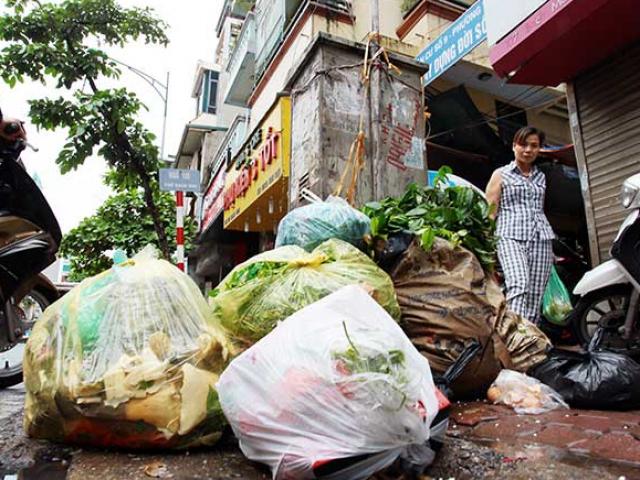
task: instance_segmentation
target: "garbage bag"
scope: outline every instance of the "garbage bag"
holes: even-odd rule
[[[107,447],[146,448],[178,448],[216,443],[225,424],[215,387],[219,375],[234,352],[234,348],[195,284],[188,276],[166,261],[154,258],[151,250],[144,250],[139,255],[98,275],[85,280],[46,310],[33,329],[26,346],[24,360],[24,374],[26,393],[24,425],[30,436],[58,441]]]
[[[229,331],[240,347],[248,347],[271,331],[277,323],[304,307],[347,285],[358,284],[371,288],[373,297],[396,319],[400,319],[400,311],[391,279],[370,258],[348,243],[337,239],[332,239],[325,242],[309,253],[297,246],[284,246],[255,256],[232,270],[216,289],[210,293],[210,301],[215,315]]]
[[[279,223],[275,246],[297,245],[307,251],[311,251],[325,241],[334,238],[343,240],[359,248],[364,245],[364,238],[370,231],[371,220],[363,213],[353,208],[342,198],[331,196],[325,201],[319,201],[295,209],[288,213]]]
[[[437,237],[428,253],[415,238],[389,271],[395,287],[402,314],[400,325],[420,352],[427,357],[434,373],[442,376],[473,343],[479,342],[481,349],[450,384],[454,397],[469,397],[484,393],[503,368],[525,371],[534,365],[546,359],[546,352],[551,344],[544,334],[531,323],[507,310],[505,297],[496,282],[486,274],[474,254],[468,250]]]
[[[572,306],[570,296],[568,291],[558,274],[555,266],[552,267],[551,273],[543,297],[543,316],[552,323],[561,326],[566,325],[567,316],[572,310]]]
[[[503,404],[514,408],[515,412],[519,414],[538,414],[561,408],[568,408],[568,406],[563,400],[561,396],[551,388],[536,379],[519,372],[505,369],[501,371],[497,378],[487,392],[487,396],[490,401],[494,403]]]
[[[555,349],[550,352],[547,360],[530,371],[530,375],[556,390],[571,407],[589,409],[614,410],[640,409],[640,365],[631,358],[625,355],[606,351],[591,351],[584,353]]]
[[[451,388],[451,386],[456,379],[461,375],[473,359],[481,350],[481,345],[477,340],[468,345],[462,353],[458,357],[454,363],[450,365],[442,375],[438,374],[433,374],[434,381],[439,390],[450,399],[456,397]]]
[[[272,470],[274,479],[307,479],[320,477],[324,466],[331,462],[365,457],[366,463],[331,474],[333,479],[364,479],[401,457],[413,465],[425,466],[433,460],[435,454],[428,444],[430,428],[440,409],[449,403],[435,388],[427,360],[419,354],[394,320],[359,286],[351,284],[291,315],[260,341],[233,360],[217,384],[222,408],[239,441],[241,450],[249,459],[267,464]]]
[[[416,236],[408,231],[402,231],[389,234],[385,242],[374,242],[374,258],[377,264],[384,270],[388,272],[391,271],[394,265],[410,246]]]
[[[552,343],[546,335],[534,324],[523,317],[508,309],[505,309],[502,314],[498,316],[495,326],[495,330],[505,345],[509,353],[510,369],[525,373],[533,367],[547,360],[548,354],[552,347]]]

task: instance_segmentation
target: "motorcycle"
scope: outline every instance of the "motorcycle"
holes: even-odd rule
[[[0,389],[22,382],[22,358],[26,341],[33,326],[46,307],[59,297],[54,285],[40,273],[55,261],[55,257],[61,238],[61,232],[57,220],[39,188],[26,171],[20,159],[21,152],[28,146],[22,121],[3,119],[0,111]]]
[[[620,227],[610,251],[612,258],[586,273],[575,287],[574,294],[580,297],[574,310],[571,315],[571,321],[578,340],[586,347],[598,329],[602,330],[600,346],[607,349],[636,356],[640,355],[640,177],[639,173],[626,179],[621,190],[620,198],[623,208],[631,211]]]

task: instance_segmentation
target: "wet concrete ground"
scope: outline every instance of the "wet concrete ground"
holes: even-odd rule
[[[25,480],[118,480],[122,479],[145,480],[152,478],[171,478],[177,480],[214,479],[268,479],[272,477],[267,469],[246,460],[239,450],[233,438],[229,436],[219,448],[176,453],[147,454],[103,451],[68,447],[26,438],[22,430],[22,405],[25,390],[19,386],[0,391],[0,480],[18,479]],[[560,446],[540,445],[527,436],[502,438],[476,435],[473,430],[482,423],[495,422],[496,410],[505,418],[517,417],[508,411],[481,404],[456,405],[452,418],[459,418],[452,425],[447,443],[439,453],[437,459],[421,479],[527,479],[576,479],[587,480],[640,478],[640,462],[612,462],[602,456],[585,456],[583,452]],[[406,478],[392,468],[377,475],[375,480],[398,480]]]

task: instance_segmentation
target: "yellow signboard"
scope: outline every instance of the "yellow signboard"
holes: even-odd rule
[[[273,228],[273,224],[282,216],[282,202],[287,202],[288,181],[290,164],[290,141],[291,109],[289,97],[280,97],[251,136],[239,155],[234,159],[225,179],[224,196],[224,228],[241,230],[264,231]],[[278,204],[279,208],[274,208],[274,203]],[[267,193],[270,197],[265,200]]]

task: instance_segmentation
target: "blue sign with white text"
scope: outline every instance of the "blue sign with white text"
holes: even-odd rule
[[[200,173],[198,170],[188,169],[183,169],[161,168],[159,171],[159,182],[160,190],[165,191],[200,192]]]
[[[429,64],[429,71],[423,76],[423,84],[427,85],[470,52],[487,37],[484,15],[484,5],[483,0],[478,0],[461,16],[446,29],[417,56],[416,60]]]

